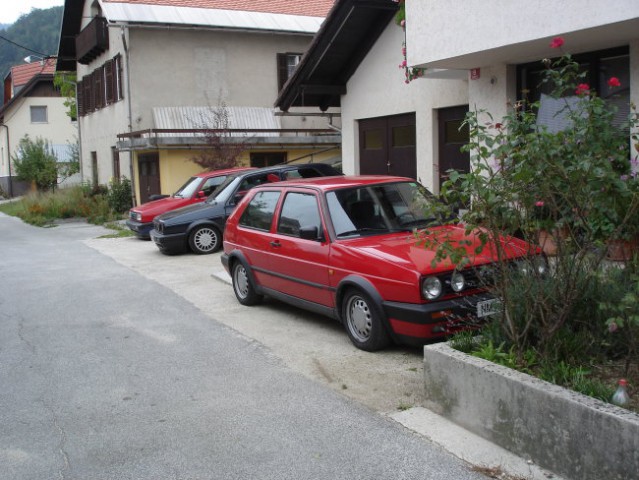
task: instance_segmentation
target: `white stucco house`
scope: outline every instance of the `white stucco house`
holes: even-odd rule
[[[321,115],[277,116],[273,104],[279,90],[299,61],[333,4],[333,0],[287,1],[278,0],[65,0],[57,70],[77,72],[79,119],[83,178],[89,182],[105,184],[115,177],[126,176],[133,179],[138,202],[145,202],[151,194],[171,194],[191,175],[203,169],[191,161],[206,144],[202,130],[208,128],[211,111],[225,104],[230,115],[230,130],[248,147],[241,159],[243,165],[261,166],[290,161],[318,161],[339,156],[340,140],[335,109]]]
[[[604,78],[616,77],[622,82],[613,99],[620,108],[620,116],[627,114],[629,103],[639,104],[639,3],[632,0],[601,2],[596,0],[555,2],[540,0],[533,4],[508,0],[467,0],[460,2],[437,0],[372,0],[365,2],[338,0],[292,78],[279,94],[276,105],[284,111],[294,107],[341,107],[343,170],[347,173],[388,173],[412,176],[437,193],[448,169],[468,170],[469,156],[458,151],[468,138],[467,132],[459,128],[468,109],[486,110],[498,120],[508,112],[508,108],[524,96],[536,101],[542,94],[537,78],[542,59],[569,53],[588,71],[587,82],[605,99],[609,93]],[[337,98],[308,94],[308,85],[340,94]],[[400,4],[404,3],[406,16],[404,29],[394,20]],[[549,47],[557,35],[565,39],[561,51]],[[413,68],[424,69],[418,77],[407,82],[406,73]]]
[[[59,162],[68,162],[72,153],[72,145],[77,143],[77,125],[67,114],[68,109],[64,104],[65,100],[54,86],[53,82],[56,63],[56,58],[41,59],[37,58],[33,62],[13,66],[5,78],[3,102],[0,108],[0,187],[6,196],[15,196],[23,194],[30,186],[15,179],[16,174],[11,158],[15,156],[21,140],[26,135],[33,140],[40,138],[46,141]],[[64,180],[67,184],[79,180],[76,178]]]

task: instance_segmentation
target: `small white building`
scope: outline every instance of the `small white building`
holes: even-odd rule
[[[3,103],[0,109],[0,187],[6,196],[17,196],[25,192],[30,187],[15,178],[15,171],[11,158],[16,154],[21,139],[28,135],[31,140],[41,138],[47,142],[60,163],[70,161],[72,145],[77,144],[77,129],[76,124],[67,113],[68,109],[64,104],[66,100],[54,86],[53,81],[57,58],[37,59],[31,63],[13,66],[4,80],[4,94]],[[65,179],[66,184],[77,182],[78,178]]]

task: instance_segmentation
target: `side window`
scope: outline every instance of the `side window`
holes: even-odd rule
[[[300,61],[302,57],[302,53],[278,53],[277,56],[278,82],[278,90],[281,90],[285,83],[292,75]]]
[[[277,233],[299,237],[300,228],[307,227],[317,227],[319,233],[321,230],[321,221],[317,201],[315,195],[292,192],[285,197],[277,228]]]
[[[47,106],[30,106],[30,113],[31,123],[47,123],[48,119],[47,110]]]
[[[276,205],[280,196],[280,192],[274,191],[266,191],[264,192],[258,192],[250,201],[239,220],[241,226],[268,231],[270,228]]]
[[[226,175],[221,175],[219,176],[213,177],[206,180],[201,189],[207,197],[214,191],[214,189],[225,181],[227,177]]]

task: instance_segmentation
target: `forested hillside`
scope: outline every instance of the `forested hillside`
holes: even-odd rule
[[[28,14],[22,16],[13,24],[0,31],[0,69],[0,75],[3,80],[12,66],[23,63],[26,56],[33,55],[57,55],[63,7],[59,6],[46,9],[34,9]]]

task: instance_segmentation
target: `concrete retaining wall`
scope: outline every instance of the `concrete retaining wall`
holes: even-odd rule
[[[627,480],[639,478],[639,415],[492,363],[457,351],[442,343],[424,347],[426,407],[484,438],[566,478],[577,480]]]

